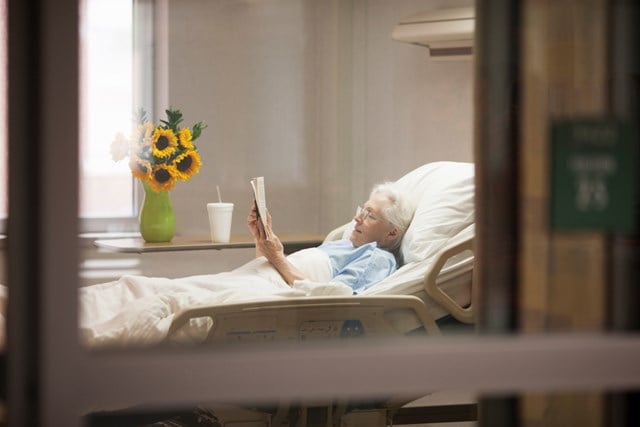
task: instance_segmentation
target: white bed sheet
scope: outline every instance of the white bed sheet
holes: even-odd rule
[[[204,305],[217,305],[230,302],[262,301],[295,297],[327,295],[343,296],[352,294],[351,288],[345,285],[328,283],[331,277],[331,267],[327,255],[318,249],[310,248],[291,255],[290,259],[310,280],[295,282],[293,287],[289,286],[275,269],[261,256],[234,270],[216,274],[192,276],[174,279],[137,276],[122,276],[119,280],[79,289],[79,297],[81,338],[85,344],[92,348],[105,346],[116,347],[145,346],[161,342],[165,337],[175,314],[183,309]],[[182,339],[197,341],[203,338],[209,328],[205,320],[201,322],[191,322],[190,326],[182,331]]]

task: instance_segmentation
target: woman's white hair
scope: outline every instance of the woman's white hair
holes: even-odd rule
[[[388,202],[384,208],[382,214],[387,221],[398,228],[399,234],[392,246],[386,249],[393,251],[399,248],[403,237],[413,218],[415,207],[410,198],[406,193],[397,188],[395,184],[391,182],[385,182],[375,186],[371,192],[370,197],[377,195],[383,196]]]

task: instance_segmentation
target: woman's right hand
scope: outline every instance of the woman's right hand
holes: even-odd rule
[[[255,204],[253,202],[252,207],[247,217],[247,226],[251,234],[255,240],[259,240],[261,237],[260,222],[258,218],[257,210]]]

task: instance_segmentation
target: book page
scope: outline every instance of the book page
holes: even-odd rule
[[[267,240],[271,239],[270,238],[270,234],[267,230],[266,225],[267,219],[266,196],[264,182],[264,177],[261,176],[252,178],[250,182],[252,187],[258,215],[258,217],[261,221],[265,230]]]

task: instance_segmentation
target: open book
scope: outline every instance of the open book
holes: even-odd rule
[[[266,239],[269,240],[271,236],[266,226],[267,219],[266,196],[264,182],[264,177],[260,176],[261,177],[253,177],[250,181],[253,191],[257,214],[258,214],[258,219],[261,221],[266,234]]]

